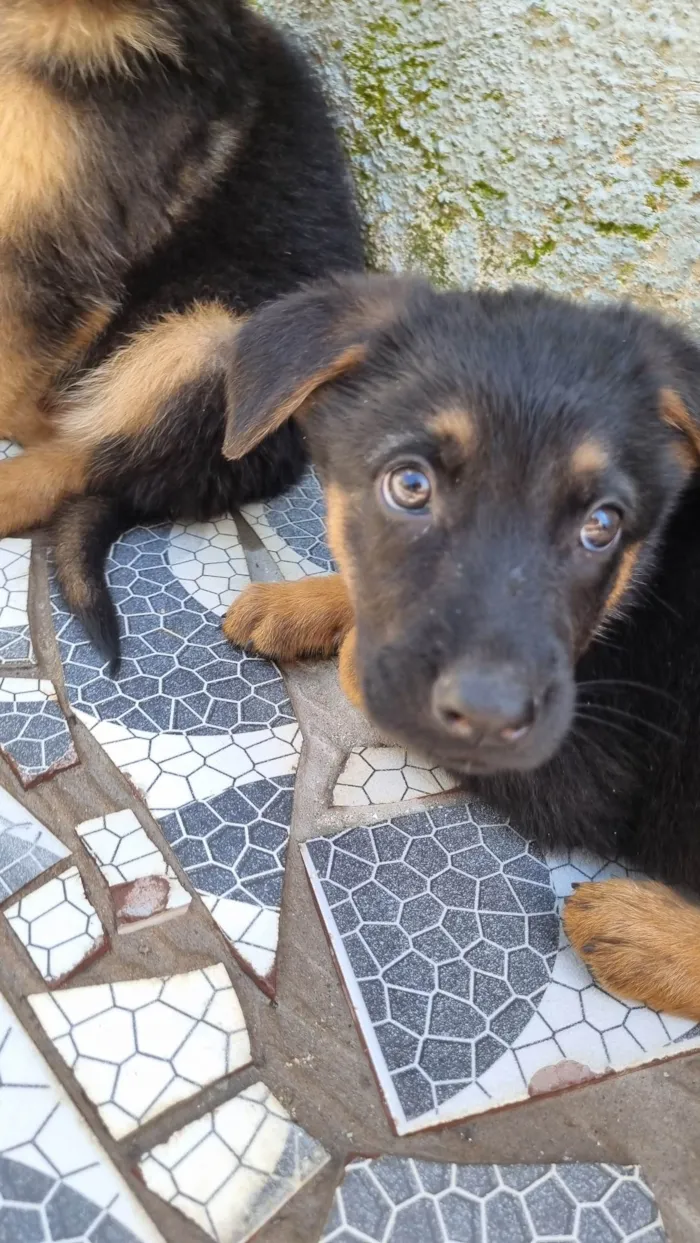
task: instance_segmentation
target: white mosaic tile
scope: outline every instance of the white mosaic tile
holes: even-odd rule
[[[193,1220],[218,1243],[244,1243],[330,1159],[324,1149],[296,1124],[262,1082],[258,1082],[201,1119],[193,1121],[142,1158],[140,1168],[148,1188]]]
[[[6,460],[19,455],[23,452],[22,446],[14,442],[6,440],[0,440],[0,460]]]
[[[155,736],[109,721],[95,721],[78,710],[77,715],[88,725],[93,735],[116,765],[130,778],[154,816],[161,817],[195,803],[204,803],[230,789],[241,787],[259,780],[294,774],[298,766],[302,740],[299,727],[294,724],[254,730],[234,736],[165,732]]]
[[[386,1157],[352,1163],[347,1169],[320,1242],[324,1243],[479,1243],[667,1243],[657,1204],[638,1167],[596,1164],[485,1166],[430,1163],[406,1158]]]
[[[117,609],[122,637],[122,666],[116,682],[75,618],[66,612],[56,588],[53,595],[54,616],[66,688],[73,709],[113,761],[128,776],[162,826],[190,880],[200,893],[245,902],[278,913],[285,853],[291,824],[292,792],[302,741],[281,674],[271,663],[235,649],[223,637],[218,612],[201,601],[202,579],[186,577],[200,572],[179,554],[200,564],[206,545],[193,546],[192,528],[157,528],[132,530],[113,546],[106,573]],[[235,569],[237,552],[232,530],[223,522],[208,544]],[[219,566],[224,583],[225,560],[205,563]]]
[[[243,506],[241,512],[274,560],[282,577],[287,580],[295,580],[306,576],[332,573],[335,566],[326,542],[325,505],[321,487],[313,470],[309,470],[298,484],[281,496],[265,502],[253,503]]]
[[[88,899],[77,867],[71,867],[20,899],[5,911],[7,920],[46,982],[53,988],[105,951],[108,947],[108,940],[96,911]]]
[[[202,894],[202,900],[216,922],[242,959],[250,966],[262,982],[270,981],[273,973],[279,933],[279,913],[275,910],[256,906],[248,902],[226,898],[216,898],[207,894]]]
[[[567,942],[559,922],[559,907],[574,878],[626,873],[622,867],[573,855],[548,858],[486,807],[471,799],[310,841],[302,849],[315,897],[394,1127],[400,1135],[469,1116],[601,1074],[624,1069],[679,1052],[679,1048],[700,1047],[700,1030],[692,1022],[662,1015],[612,997],[599,988]]]
[[[30,996],[29,1001],[42,1025],[114,1137],[121,1138],[168,1107],[197,1093],[201,1088],[250,1063],[249,1038],[238,999],[222,964],[180,975],[74,988]]]
[[[118,932],[123,933],[161,922],[187,910],[192,900],[162,854],[149,837],[132,811],[124,810],[92,819],[78,825],[76,831],[97,863],[108,886]]]
[[[231,517],[211,522],[187,524],[174,524],[170,532],[168,559],[174,574],[192,596],[214,613],[222,617],[229,607],[251,581],[245,554],[240,542],[235,522]]]
[[[350,753],[333,792],[333,806],[366,805],[406,801],[454,789],[459,783],[443,769],[415,753],[398,747],[354,747]]]
[[[0,901],[9,897],[56,863],[68,856],[69,850],[25,808],[6,791],[0,787]]]
[[[161,1236],[90,1131],[4,1000],[0,996],[0,1237],[8,1243],[53,1243],[70,1239],[73,1243],[164,1243]]]
[[[0,662],[29,663],[34,659],[28,616],[28,598],[31,551],[31,540],[26,538],[8,538],[0,539]]]
[[[78,760],[67,723],[57,700],[52,682],[42,679],[15,677],[0,678],[0,749],[26,789],[63,769],[74,766]]]

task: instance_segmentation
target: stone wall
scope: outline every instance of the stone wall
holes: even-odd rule
[[[662,0],[627,0],[621,5],[599,0],[349,0],[257,0],[259,7],[306,42],[326,79],[352,160],[367,224],[372,263],[381,268],[419,268],[440,284],[532,282],[579,296],[622,296],[676,313],[700,327],[700,74],[700,5]]]

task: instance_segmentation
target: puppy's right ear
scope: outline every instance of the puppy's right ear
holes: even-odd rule
[[[398,317],[411,292],[423,282],[401,278],[353,276],[339,278],[310,287],[267,304],[241,325],[232,346],[227,346],[223,360],[226,379],[226,423],[223,453],[231,461],[241,458],[290,417],[300,414],[306,402],[318,389],[359,367],[365,359],[370,338]]]

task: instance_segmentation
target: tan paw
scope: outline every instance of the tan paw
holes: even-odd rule
[[[678,1014],[700,1020],[700,910],[663,885],[655,882],[635,882],[625,878],[581,884],[566,901],[563,912],[563,921],[567,936],[600,985],[608,991],[628,999],[642,1002],[654,1009]]]
[[[284,661],[311,656],[329,657],[335,653],[352,623],[352,613],[342,580],[337,576],[304,579],[296,582],[255,584],[246,589],[241,596],[229,609],[223,623],[224,634],[235,645],[252,649],[262,655]]]

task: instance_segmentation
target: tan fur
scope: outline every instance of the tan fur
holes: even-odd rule
[[[363,708],[364,702],[360,682],[359,672],[357,664],[357,632],[354,626],[346,636],[341,646],[339,654],[339,679],[342,690],[350,702],[359,709]]]
[[[102,512],[103,502],[99,497],[85,498],[78,515],[74,510],[73,519],[70,523],[62,523],[60,538],[55,542],[54,551],[56,565],[62,587],[71,603],[71,608],[89,610],[94,602],[94,584],[86,579],[85,570],[85,556],[86,542]]]
[[[455,408],[442,411],[428,421],[428,429],[437,436],[450,442],[450,447],[456,449],[461,459],[466,461],[475,450],[477,436],[475,424],[468,411]]]
[[[70,444],[62,444],[54,440],[29,449],[26,453],[0,463],[0,537],[25,530],[48,521],[61,501],[69,494],[79,493],[86,482],[87,454]]]
[[[180,50],[176,36],[163,14],[151,11],[139,0],[4,0],[0,17],[0,57],[22,66],[31,67],[39,63],[72,68],[76,73],[86,77],[110,69],[120,71],[127,69],[129,54],[146,58],[167,57],[179,60]]]
[[[50,226],[76,192],[83,167],[82,141],[75,114],[50,87],[25,72],[0,65],[0,235],[4,240],[23,241],[37,228]]]
[[[245,590],[228,611],[223,624],[224,633],[231,642],[240,647],[251,646],[262,655],[285,661],[311,656],[328,657],[337,652],[342,640],[354,623],[354,615],[344,582],[339,575],[308,578],[293,582],[255,584]]]
[[[327,516],[327,533],[328,543],[336,563],[351,595],[353,594],[355,581],[353,562],[346,540],[345,527],[348,505],[348,499],[342,489],[338,485],[330,483],[324,488],[326,504]]]
[[[235,332],[237,320],[222,305],[213,302],[208,304],[195,304],[185,312],[171,313],[135,334],[128,344],[110,356],[102,365],[91,372],[64,395],[59,415],[61,437],[84,449],[94,447],[109,437],[135,435],[152,425],[165,404],[181,387],[217,365],[217,352],[220,344]]]
[[[634,572],[642,546],[640,541],[629,546],[623,553],[615,581],[605,603],[605,614],[613,613],[618,607],[634,579]]]
[[[210,190],[229,167],[239,145],[240,133],[227,122],[216,122],[211,126],[208,148],[205,152],[199,152],[185,162],[177,177],[177,188],[167,208],[167,213],[171,222],[175,223],[185,219],[195,204]]]
[[[700,1021],[700,909],[677,895],[672,889],[655,882],[634,882],[623,878],[582,884],[566,902],[563,913],[564,927],[571,942],[599,983],[607,990],[656,1009]]]
[[[662,421],[685,436],[685,441],[678,445],[680,461],[687,469],[697,469],[700,464],[700,431],[679,395],[671,389],[663,389],[660,394],[660,407]]]
[[[571,458],[571,471],[576,476],[600,474],[609,466],[610,458],[605,446],[595,439],[585,439],[574,451]]]

